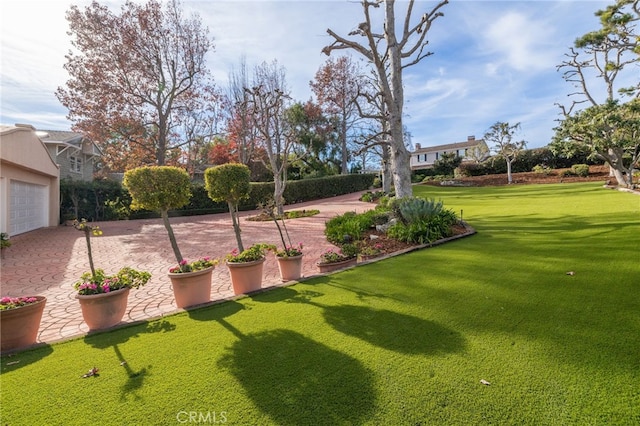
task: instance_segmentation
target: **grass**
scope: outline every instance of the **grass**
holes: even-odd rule
[[[479,233],[475,236],[254,296],[109,332],[49,346],[2,358],[2,425],[50,424],[179,424],[194,420],[242,425],[435,424],[640,424],[640,196],[602,189],[597,183],[476,188],[416,187],[416,194],[444,200],[445,207],[460,211]],[[79,378],[93,366],[99,368],[99,377]]]

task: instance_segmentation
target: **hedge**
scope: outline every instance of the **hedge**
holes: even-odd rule
[[[130,211],[131,196],[119,182],[110,180],[98,180],[91,182],[85,182],[69,180],[61,180],[61,221],[76,218],[84,218],[90,221],[153,218],[159,217],[159,213],[145,210]],[[284,193],[285,203],[290,204],[326,198],[371,189],[376,174],[348,174],[301,180],[288,182]],[[203,183],[192,183],[191,191],[192,195],[189,204],[180,209],[169,211],[170,216],[188,216],[228,212],[227,202],[214,202],[209,198]],[[248,199],[241,201],[239,210],[253,210],[273,196],[274,182],[254,182]]]

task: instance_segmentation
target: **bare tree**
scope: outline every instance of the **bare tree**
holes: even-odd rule
[[[526,147],[526,143],[524,140],[518,141],[514,141],[513,139],[516,133],[520,128],[520,122],[510,126],[508,122],[497,122],[492,125],[483,137],[485,141],[493,145],[493,149],[495,153],[501,156],[505,159],[507,165],[508,183],[512,184],[512,177],[511,166],[518,156]]]
[[[257,138],[257,130],[253,123],[250,94],[247,90],[249,87],[249,76],[246,63],[246,59],[243,55],[238,69],[232,69],[229,75],[229,86],[230,114],[229,125],[227,130],[230,137],[237,147],[239,162],[250,167],[253,159]]]
[[[264,62],[255,68],[253,86],[246,90],[249,96],[249,103],[253,113],[253,123],[259,134],[259,143],[266,151],[269,161],[269,167],[273,174],[274,182],[274,201],[278,214],[283,214],[284,200],[283,196],[287,180],[287,168],[290,161],[295,161],[297,158],[291,158],[295,141],[285,118],[285,114],[290,104],[291,100],[286,83],[285,69],[275,60],[271,64]]]
[[[123,5],[119,16],[95,1],[83,10],[72,5],[66,16],[70,26],[69,35],[75,36],[71,43],[77,52],[69,52],[65,66],[71,77],[64,88],[58,88],[56,94],[61,103],[69,109],[68,117],[74,124],[74,130],[82,131],[101,144],[114,144],[113,150],[103,145],[106,151],[122,157],[124,153],[136,155],[144,163],[165,164],[169,155],[179,159],[175,152],[188,143],[181,135],[178,127],[186,122],[185,117],[204,104],[200,101],[207,95],[205,89],[213,85],[204,57],[213,48],[206,29],[196,15],[188,19],[183,16],[178,0],[171,0],[164,6],[156,0],[138,4],[130,0]]]
[[[426,36],[435,20],[444,14],[440,11],[449,1],[443,0],[429,11],[422,14],[417,19],[413,19],[414,0],[409,0],[401,27],[400,38],[396,33],[395,0],[362,0],[362,4],[365,20],[354,30],[347,35],[365,38],[362,43],[339,35],[329,28],[327,32],[335,41],[324,48],[323,52],[328,55],[334,50],[349,49],[354,50],[362,55],[373,64],[383,93],[383,99],[387,109],[390,138],[390,145],[396,196],[401,197],[412,196],[410,160],[410,152],[405,148],[402,119],[404,99],[402,79],[402,69],[416,64],[433,53],[425,50],[428,43]],[[382,29],[376,28],[371,16],[372,8],[377,8],[384,5],[384,21]]]

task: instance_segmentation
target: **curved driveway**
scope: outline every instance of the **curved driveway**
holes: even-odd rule
[[[84,323],[73,285],[85,271],[89,270],[86,245],[83,234],[72,227],[60,226],[38,230],[12,237],[12,246],[7,250],[0,269],[1,294],[11,296],[42,295],[48,298],[39,333],[39,341],[49,343],[85,334],[89,329]],[[175,262],[166,231],[160,219],[96,222],[103,232],[102,236],[92,238],[92,249],[95,267],[104,269],[107,274],[116,273],[123,265],[151,272],[152,277],[147,285],[130,293],[125,322],[147,320],[180,311],[176,306],[167,272]],[[222,259],[214,271],[211,299],[217,301],[234,297],[227,268],[222,258],[236,246],[229,213],[175,218],[170,219],[183,256],[188,260],[208,256]],[[287,227],[293,243],[303,242],[305,254],[303,272],[305,277],[318,274],[315,264],[322,252],[332,247],[324,238],[324,225],[327,220],[346,211],[362,212],[372,208],[372,204],[358,201],[360,192],[332,198],[286,206],[286,210],[318,209],[321,213],[312,217],[287,220]],[[255,222],[245,220],[258,212],[241,212],[241,225],[243,241],[246,247],[257,241],[282,245],[274,222]],[[265,263],[263,288],[281,284],[276,260],[271,254]]]

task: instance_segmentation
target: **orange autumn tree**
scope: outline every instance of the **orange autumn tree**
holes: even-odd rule
[[[106,154],[105,167],[119,172],[132,165],[151,164],[164,165],[181,156],[179,152],[189,141],[182,126],[194,112],[206,110],[215,99],[212,79],[206,65],[205,57],[213,47],[208,32],[197,15],[185,18],[178,0],[171,0],[164,4],[157,0],[140,3],[129,0],[122,5],[119,13],[115,13],[107,6],[94,1],[84,9],[73,4],[66,14],[73,50],[67,54],[65,68],[70,76],[65,87],[59,87],[56,94],[61,103],[68,108],[68,119],[73,122],[73,129],[84,134],[98,144]]]

